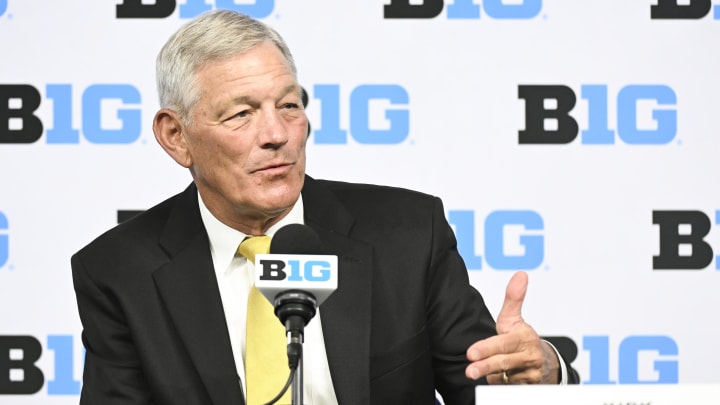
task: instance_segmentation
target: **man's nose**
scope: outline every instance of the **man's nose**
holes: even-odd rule
[[[287,127],[277,110],[273,108],[269,111],[263,114],[260,132],[260,141],[263,147],[274,147],[284,145],[288,140],[288,136]]]

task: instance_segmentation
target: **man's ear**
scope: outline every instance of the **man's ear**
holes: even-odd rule
[[[158,111],[154,117],[153,126],[153,130],[156,140],[161,146],[177,163],[188,169],[192,164],[192,157],[186,141],[185,127],[182,121],[175,111],[165,108]]]

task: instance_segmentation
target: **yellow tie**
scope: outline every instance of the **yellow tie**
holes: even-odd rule
[[[249,294],[246,327],[246,342],[245,365],[247,396],[247,405],[256,405],[265,404],[277,395],[283,387],[290,373],[288,365],[285,329],[276,316],[272,304],[253,286]],[[256,254],[269,253],[270,242],[271,238],[267,236],[247,237],[239,246],[238,253],[254,264]],[[291,404],[290,389],[285,394],[277,403],[282,404]]]

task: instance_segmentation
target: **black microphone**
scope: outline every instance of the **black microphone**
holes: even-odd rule
[[[302,332],[304,328],[314,316],[320,303],[317,298],[320,289],[326,289],[331,278],[322,276],[316,276],[311,274],[306,274],[305,268],[313,269],[312,265],[308,267],[307,261],[301,270],[299,262],[295,268],[290,262],[291,272],[287,279],[293,282],[290,289],[277,293],[274,300],[275,314],[286,327],[287,331],[298,330]],[[270,255],[304,255],[326,256],[326,249],[316,232],[308,226],[300,224],[289,224],[279,229],[273,236],[270,247]],[[335,260],[334,270],[337,271],[336,256],[334,256]],[[287,257],[287,262],[298,259]],[[332,270],[331,265],[327,265],[325,269]],[[336,284],[330,286],[334,292]]]
[[[276,315],[284,326],[291,340],[302,343],[304,328],[316,314],[317,307],[333,292],[337,289],[337,255],[327,255],[327,250],[314,230],[306,225],[298,224],[290,224],[279,229],[272,237],[269,254],[256,254],[255,273],[255,286],[274,306]],[[293,355],[289,361],[293,362]]]

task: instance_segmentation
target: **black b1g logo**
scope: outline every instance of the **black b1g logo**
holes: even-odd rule
[[[679,0],[657,0],[657,4],[651,6],[651,19],[700,19],[708,15],[713,7],[711,0],[693,0],[682,2],[685,4],[678,4]],[[720,19],[720,7],[716,5],[714,8],[713,18],[716,20]]]
[[[712,263],[714,254],[712,247],[705,239],[712,229],[711,219],[704,212],[693,210],[663,211],[655,210],[652,216],[653,224],[659,225],[660,244],[659,255],[653,257],[653,270],[698,270],[706,268]],[[720,209],[715,214],[715,223],[720,225]],[[720,270],[720,260],[717,260],[715,268]]]

